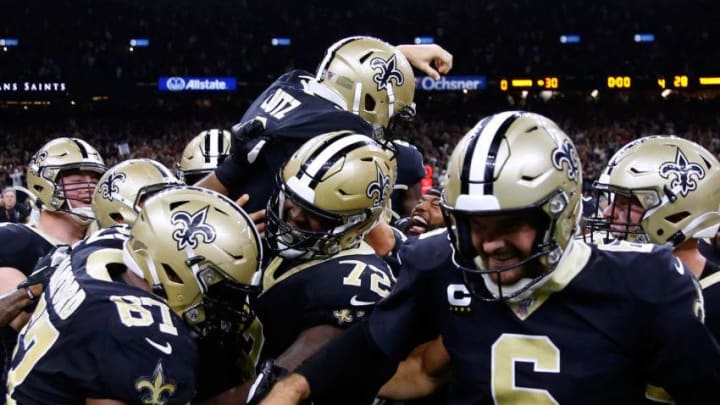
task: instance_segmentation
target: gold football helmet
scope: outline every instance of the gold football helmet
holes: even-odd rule
[[[151,159],[132,159],[120,163],[107,170],[98,183],[92,198],[92,205],[98,225],[103,229],[118,224],[124,224],[133,225],[140,211],[142,202],[151,194],[168,187],[184,185],[174,176],[170,170],[160,163]]]
[[[44,209],[50,211],[64,211],[73,214],[73,218],[83,223],[89,223],[93,216],[91,208],[87,207],[74,208],[66,196],[66,188],[76,190],[83,187],[94,189],[95,184],[89,182],[85,183],[63,184],[61,178],[64,173],[72,170],[93,172],[102,175],[106,169],[103,159],[96,149],[83,140],[76,138],[61,137],[48,142],[33,155],[27,170],[27,180],[28,188],[37,198],[37,202]]]
[[[412,68],[405,56],[390,44],[375,38],[364,36],[356,36],[343,39],[330,46],[327,51],[317,70],[316,80],[339,93],[346,103],[348,111],[357,114],[376,127],[387,128],[391,118],[395,116],[412,117],[415,113],[415,105],[413,101],[415,88],[415,80]]]
[[[229,130],[213,129],[203,131],[192,139],[186,146],[177,167],[177,177],[189,185],[194,184],[216,168],[230,154],[231,138],[231,134]]]
[[[669,243],[675,246],[690,238],[714,237],[720,223],[720,165],[714,155],[697,143],[674,136],[653,135],[638,139],[621,148],[612,158],[594,186],[595,191],[608,197],[610,204],[605,211],[606,217],[596,215],[589,219],[588,223],[593,231],[603,231],[611,236],[632,241],[657,244]],[[620,215],[616,202],[619,197],[630,204],[626,213]],[[639,206],[639,220],[630,220],[630,213],[634,204]]]
[[[128,268],[151,284],[155,293],[166,298],[168,305],[192,327],[197,331],[204,332],[208,321],[213,319],[213,311],[224,310],[225,303],[231,303],[237,308],[244,308],[246,294],[259,292],[262,249],[259,235],[250,217],[230,199],[209,190],[186,186],[164,190],[148,198],[131,231],[131,237],[124,243],[123,258]]]
[[[358,246],[365,234],[378,220],[392,191],[395,179],[394,166],[389,152],[367,136],[345,131],[339,131],[319,135],[306,142],[286,163],[279,174],[277,190],[268,203],[266,235],[271,248],[285,258],[324,258],[344,250]],[[322,231],[302,229],[292,224],[286,209],[286,199],[325,224]]]
[[[454,259],[463,271],[465,280],[472,292],[487,300],[508,300],[519,299],[545,279],[558,265],[566,248],[578,229],[581,207],[582,176],[581,166],[575,146],[570,139],[554,122],[538,114],[516,111],[511,111],[492,115],[483,119],[463,137],[449,159],[446,184],[440,202],[454,249]],[[519,264],[538,259],[546,270],[535,277],[523,279],[511,287],[493,283],[490,274],[504,272],[519,265],[515,264],[506,268],[487,269],[473,245],[470,229],[470,216],[507,214],[515,212],[535,212],[541,225],[531,255]]]

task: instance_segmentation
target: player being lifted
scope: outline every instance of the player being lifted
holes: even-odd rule
[[[317,134],[342,130],[383,138],[382,129],[388,127],[393,120],[414,115],[414,74],[410,63],[436,77],[452,68],[452,55],[437,45],[403,45],[395,47],[376,38],[359,36],[344,38],[331,46],[314,74],[300,70],[294,70],[283,75],[268,87],[251,105],[241,119],[241,123],[235,126],[230,155],[215,172],[202,180],[198,185],[212,189],[235,198],[247,192],[251,199],[245,207],[249,213],[264,209],[273,191],[273,183],[266,178],[269,173],[277,173],[284,162],[305,142]]]

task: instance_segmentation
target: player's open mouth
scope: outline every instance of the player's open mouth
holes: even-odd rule
[[[428,225],[427,220],[423,217],[415,214],[412,218],[411,226],[408,231],[410,234],[417,235],[421,234],[427,231]]]

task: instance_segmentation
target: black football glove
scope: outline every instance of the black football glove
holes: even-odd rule
[[[28,278],[18,285],[16,289],[27,289],[31,286],[39,284],[43,284],[43,291],[46,289],[51,277],[59,266],[59,264],[69,256],[71,248],[69,245],[60,245],[46,255],[39,259],[33,271],[28,277]],[[30,312],[34,310],[36,303],[38,297],[31,297],[33,302],[24,309],[25,311]]]
[[[232,138],[231,143],[230,156],[236,163],[242,167],[246,167],[253,164],[257,159],[269,138],[263,136],[265,125],[263,120],[259,118],[254,119],[236,124],[232,128]]]
[[[285,368],[275,365],[274,360],[270,359],[263,363],[259,372],[249,391],[248,396],[247,405],[257,405],[264,399],[278,380],[288,374],[288,372]]]

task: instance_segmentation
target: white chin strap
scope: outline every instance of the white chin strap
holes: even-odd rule
[[[85,207],[73,208],[71,205],[69,211],[72,219],[77,223],[81,225],[88,225],[95,220],[94,213],[91,207]]]
[[[500,287],[491,278],[489,274],[481,274],[485,285],[489,292],[497,299],[511,295],[514,295],[526,287],[534,280],[530,278],[522,278],[512,285],[502,285],[502,297],[500,291]],[[529,289],[523,293],[505,300],[512,302],[520,301],[533,292]]]
[[[291,260],[301,258],[310,259],[310,252],[308,251],[297,249],[288,248],[288,246],[280,240],[277,241],[278,246],[281,250],[280,249],[279,255],[285,259]]]
[[[122,255],[123,261],[128,270],[129,270],[134,274],[140,278],[145,279],[144,273],[135,260],[129,253],[127,246],[123,246]]]

